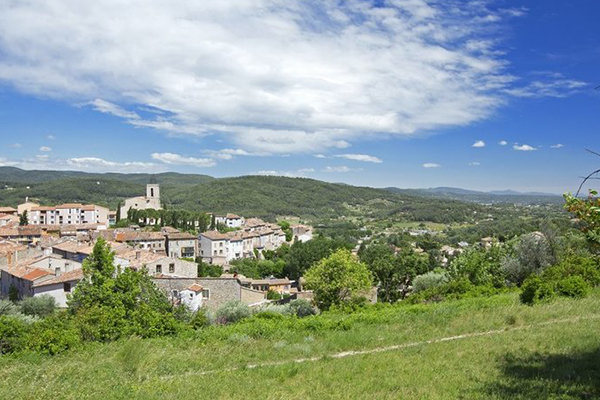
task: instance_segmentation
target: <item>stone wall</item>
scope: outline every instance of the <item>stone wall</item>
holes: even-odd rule
[[[247,304],[251,304],[261,300],[256,296],[249,296],[246,294],[242,297],[242,287],[240,281],[235,278],[153,278],[153,280],[158,287],[165,292],[171,300],[175,289],[178,293],[195,283],[201,285],[204,289],[208,289],[210,293],[209,298],[203,301],[203,307],[212,310],[216,309],[227,302],[233,300],[243,301]],[[265,294],[261,294],[263,298]]]

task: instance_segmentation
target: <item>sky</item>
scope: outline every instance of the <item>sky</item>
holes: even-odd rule
[[[3,0],[0,9],[0,165],[30,169],[77,170],[93,172],[177,172],[206,174],[217,177],[257,174],[304,177],[363,186],[417,188],[448,186],[479,190],[512,190],[560,193],[576,190],[582,176],[599,167],[600,159],[584,149],[599,150],[600,50],[600,2],[589,0],[470,1],[384,0],[221,0],[217,2],[192,2],[185,0],[96,0],[92,2],[73,0]]]

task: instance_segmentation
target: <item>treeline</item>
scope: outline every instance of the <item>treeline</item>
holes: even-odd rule
[[[183,231],[204,232],[210,229],[216,229],[216,225],[214,219],[209,215],[205,213],[196,213],[183,210],[158,210],[152,209],[140,210],[133,208],[129,209],[126,216],[126,220],[120,220],[120,208],[119,206],[117,226],[128,226],[131,222],[143,226],[160,227],[169,226]]]

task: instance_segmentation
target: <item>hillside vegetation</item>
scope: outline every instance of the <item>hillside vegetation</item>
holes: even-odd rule
[[[600,301],[600,293],[596,290],[592,296],[582,300],[564,299],[532,307],[519,304],[516,293],[422,305],[381,305],[360,309],[354,313],[332,312],[305,318],[256,316],[237,324],[200,330],[197,336],[142,340],[133,338],[102,345],[91,345],[54,357],[35,355],[0,358],[0,399],[148,399],[257,398],[280,399],[305,398],[362,398],[366,392],[371,398],[436,399],[460,398],[479,399],[591,399],[600,397],[600,342],[597,335]]]
[[[156,182],[161,183],[161,197],[167,208],[176,208],[196,212],[234,213],[272,218],[278,215],[288,215],[304,217],[338,217],[346,215],[354,209],[362,215],[378,217],[403,216],[410,220],[442,222],[464,221],[472,218],[475,213],[485,211],[482,206],[450,200],[443,200],[412,195],[392,193],[388,190],[329,183],[311,179],[264,176],[249,176],[216,179],[203,175],[189,175],[173,173],[155,174],[90,174],[68,171],[26,171],[10,167],[0,167],[0,199],[2,204],[15,206],[28,197],[44,204],[54,204],[62,202],[90,202],[116,208],[118,202],[125,198],[145,194],[145,183]]]

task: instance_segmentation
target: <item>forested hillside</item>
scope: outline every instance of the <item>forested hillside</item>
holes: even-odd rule
[[[161,196],[166,207],[180,209],[220,213],[230,212],[265,217],[273,217],[277,215],[290,215],[304,217],[340,217],[358,210],[362,215],[378,217],[401,216],[407,220],[446,222],[463,221],[486,210],[479,205],[450,200],[437,199],[413,195],[393,193],[387,190],[328,183],[311,179],[264,176],[249,176],[216,179],[205,175],[191,175],[172,173],[154,174],[91,174],[67,171],[26,171],[9,167],[0,167],[0,202],[4,205],[16,206],[27,197],[43,204],[54,204],[62,202],[89,202],[116,208],[118,202],[125,198],[145,194],[145,183],[156,182],[161,183]]]

